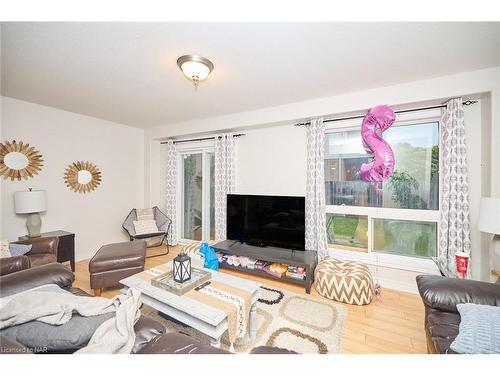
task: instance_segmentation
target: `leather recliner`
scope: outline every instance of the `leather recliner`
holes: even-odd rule
[[[39,237],[37,238],[31,238],[27,240],[14,242],[17,244],[21,244],[32,245],[31,251],[22,256],[16,256],[5,258],[0,258],[0,276],[6,275],[12,273],[27,269],[31,267],[35,267],[43,265],[57,262],[57,252],[59,241],[58,237]]]
[[[484,305],[500,306],[500,285],[484,282],[477,281],[443,277],[434,275],[419,275],[416,279],[419,292],[425,307],[425,328],[428,353],[435,354],[454,354],[455,352],[449,348],[458,334],[461,319],[456,306],[462,303],[472,303]]]

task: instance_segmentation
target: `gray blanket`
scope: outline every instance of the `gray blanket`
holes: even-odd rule
[[[130,353],[135,341],[134,325],[140,315],[140,292],[130,288],[126,293],[109,299],[98,297],[86,297],[57,292],[52,288],[60,288],[55,285],[48,285],[23,292],[0,299],[0,330],[5,328],[35,320],[54,325],[62,325],[70,320],[75,311],[82,316],[95,316],[115,312],[115,316],[101,324],[91,338],[87,346],[77,351],[77,353],[92,353],[99,354]]]

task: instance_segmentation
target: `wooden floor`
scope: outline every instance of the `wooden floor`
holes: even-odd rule
[[[370,354],[383,353],[404,353],[408,354],[415,353],[426,353],[424,326],[424,307],[418,295],[383,288],[382,295],[382,302],[374,302],[366,306],[357,306],[345,305],[348,310],[348,315],[342,343],[342,353]],[[297,293],[306,293],[302,287],[273,280],[229,270],[220,270],[223,272],[252,279],[264,283],[288,289]],[[88,260],[77,262],[76,267],[74,286],[90,292],[88,265]],[[146,259],[146,269],[169,261],[177,254],[181,247],[177,246],[171,250],[169,255]],[[119,293],[119,288],[103,290],[102,296],[111,297]],[[148,249],[148,255],[152,255],[166,252],[164,247]],[[311,295],[323,298],[313,290]]]

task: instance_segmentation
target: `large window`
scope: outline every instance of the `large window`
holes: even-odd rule
[[[327,209],[326,219],[328,242],[332,248],[365,252],[376,252],[416,257],[428,257],[436,255],[437,241],[437,227],[439,203],[439,121],[435,118],[427,118],[423,120],[415,120],[396,123],[383,134],[384,139],[390,144],[395,154],[395,168],[393,176],[387,181],[377,185],[366,182],[360,179],[359,171],[362,164],[369,161],[360,136],[359,125],[353,127],[346,124],[336,124],[334,128],[328,129],[325,140],[325,193]]]

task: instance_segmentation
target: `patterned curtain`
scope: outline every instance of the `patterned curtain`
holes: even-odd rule
[[[215,137],[215,241],[221,241],[226,239],[226,226],[227,194],[231,193],[235,191],[235,141],[232,134],[220,134]]]
[[[172,221],[170,231],[167,240],[170,245],[174,245],[178,244],[177,231],[177,225],[176,221],[177,217],[176,213],[177,205],[176,198],[177,200],[177,152],[176,147],[173,141],[169,140],[166,144],[167,155],[166,162],[166,214]]]
[[[305,206],[305,246],[307,250],[317,251],[319,259],[325,258],[328,254],[326,238],[325,199],[324,168],[324,152],[325,130],[322,117],[317,119],[313,119],[307,129],[307,176]]]
[[[441,124],[441,173],[442,177],[440,193],[440,213],[439,256],[441,260],[450,263],[454,261],[454,254],[459,251],[470,254],[471,248],[470,234],[469,203],[467,169],[466,142],[464,119],[464,112],[462,98],[449,100],[442,115]]]

